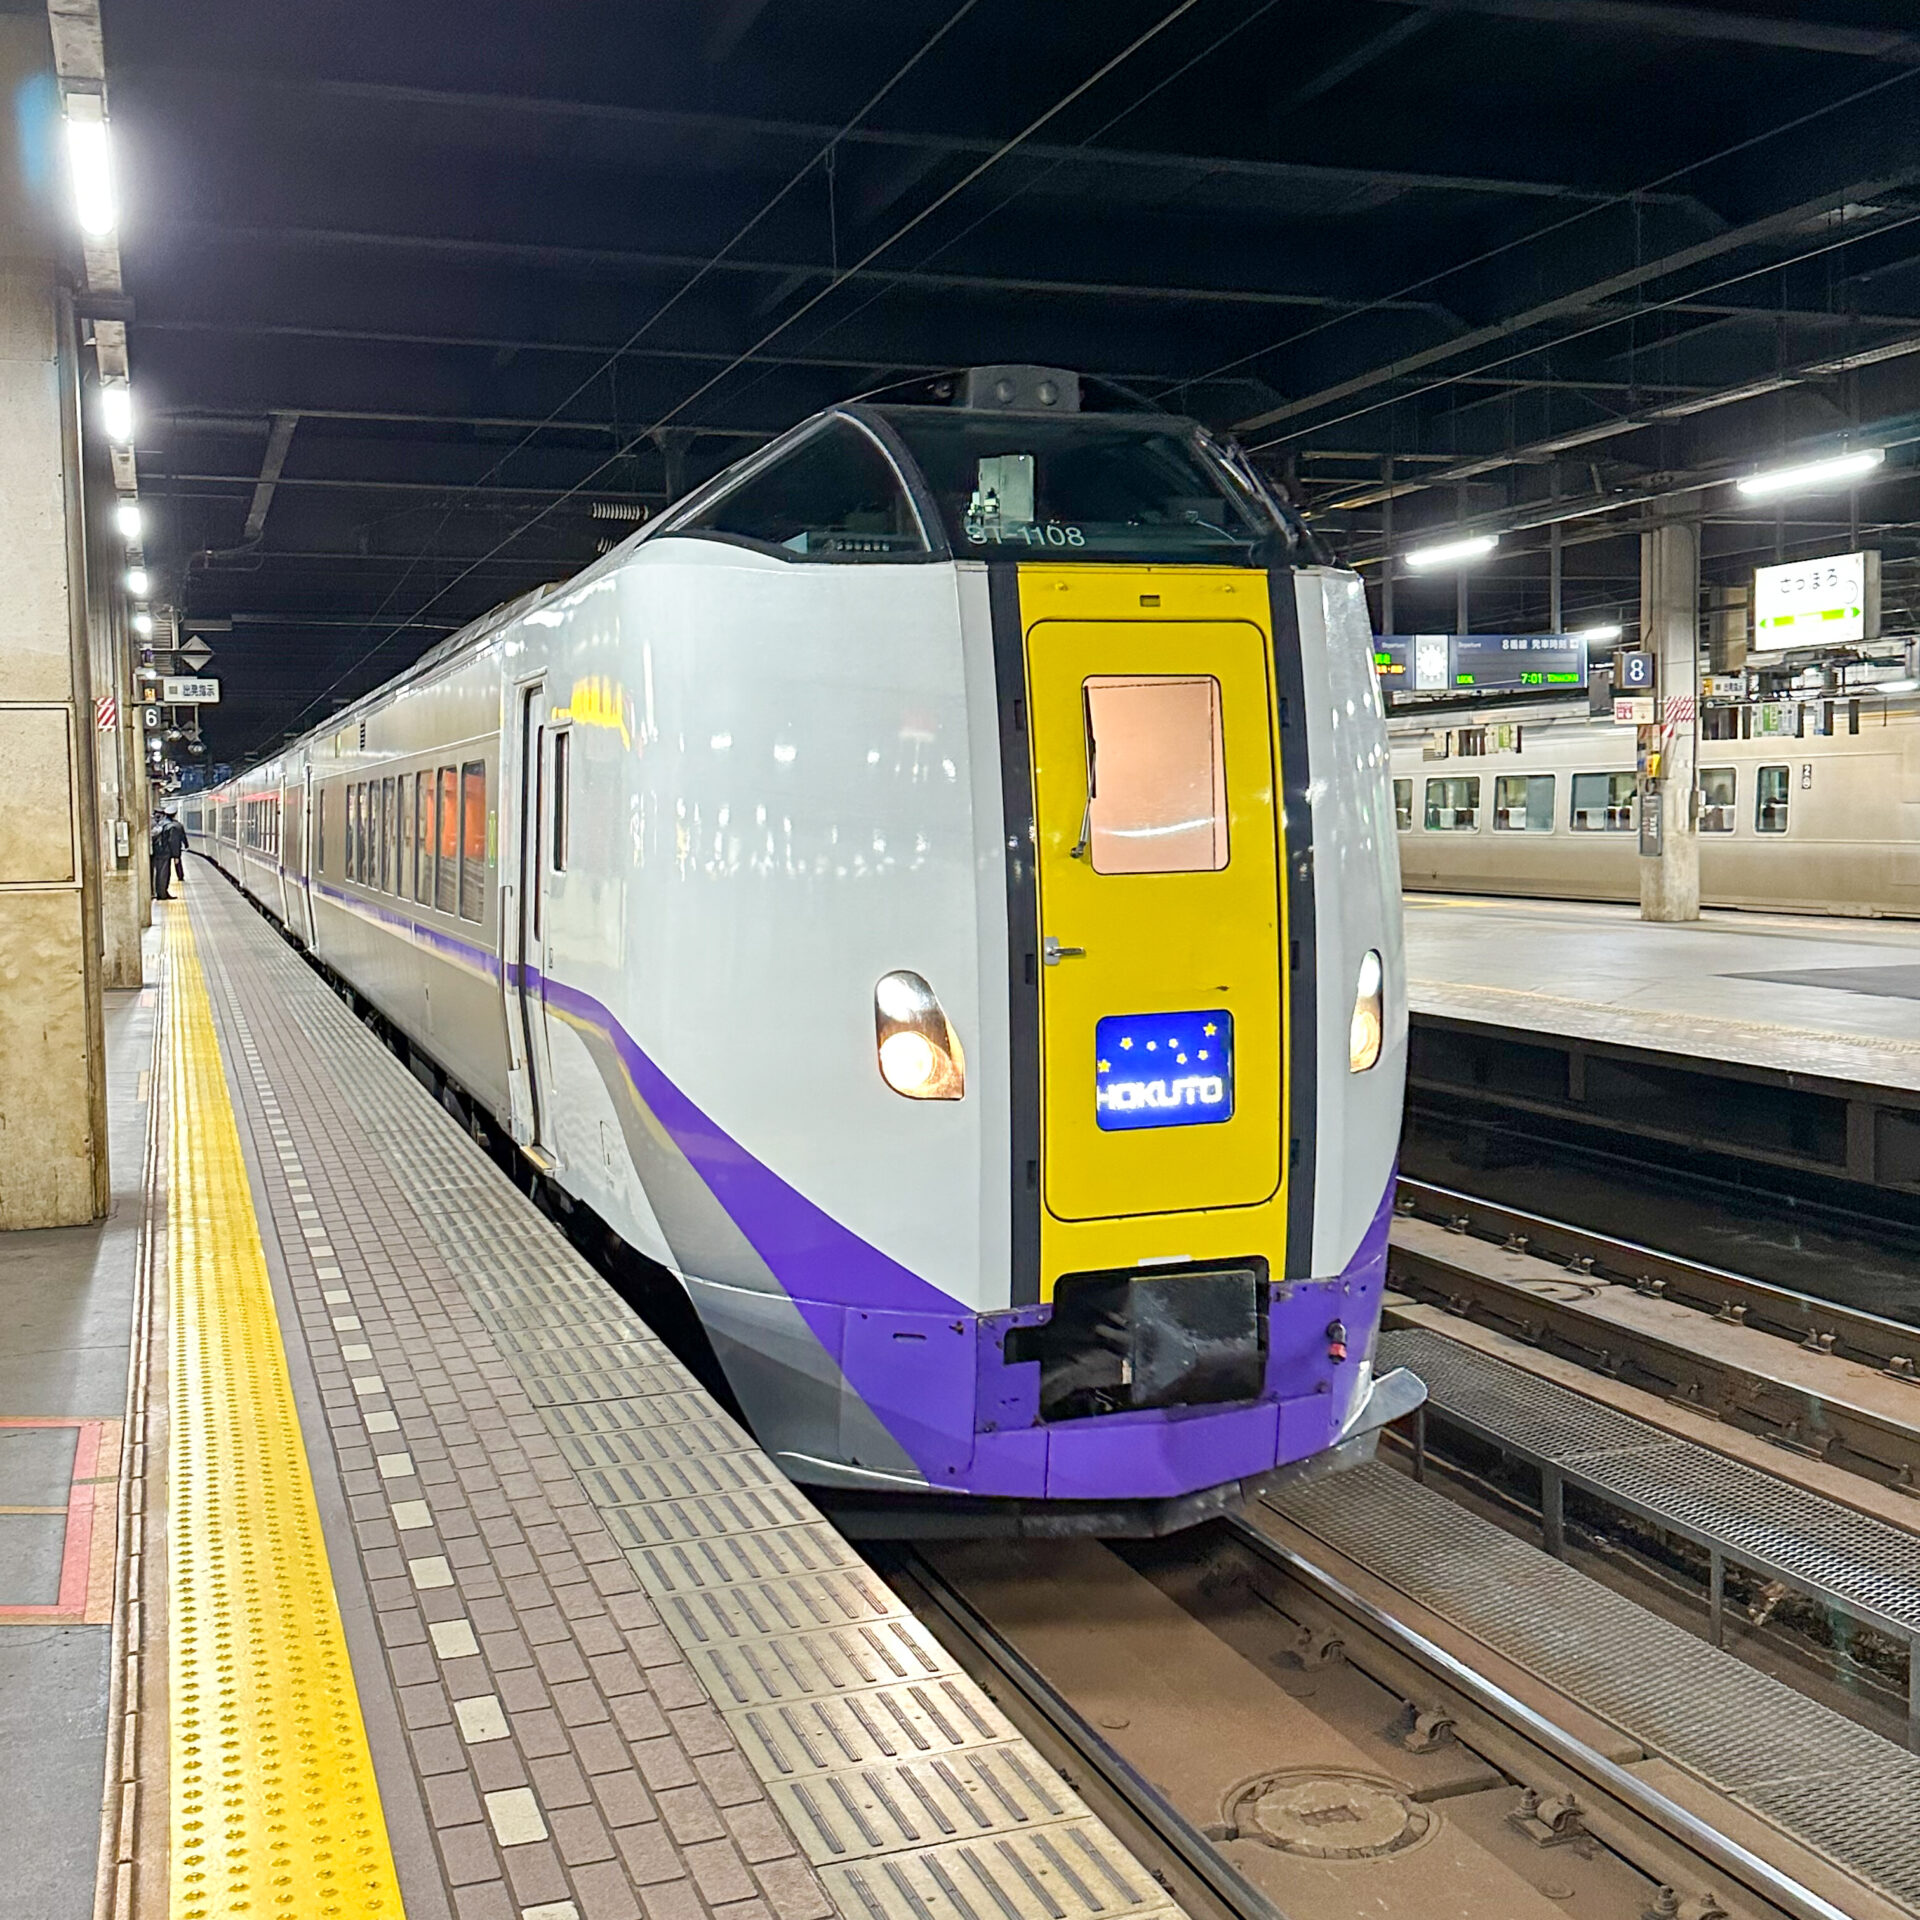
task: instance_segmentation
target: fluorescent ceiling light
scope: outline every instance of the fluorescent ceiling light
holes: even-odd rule
[[[1603,624],[1575,630],[1575,637],[1583,639],[1590,643],[1617,641],[1623,637],[1623,627],[1618,624]]]
[[[144,598],[149,592],[150,584],[148,572],[144,567],[134,567],[129,569],[125,577],[125,581],[128,591],[137,598]]]
[[[1859,690],[1869,692],[1884,694],[1903,694],[1920,690],[1920,680],[1907,678],[1877,683],[1867,683]]]
[[[116,523],[121,534],[129,541],[138,541],[142,530],[142,517],[139,505],[133,500],[121,500],[116,509]]]
[[[1750,475],[1738,481],[1738,491],[1750,497],[1765,497],[1785,492],[1841,485],[1864,477],[1883,464],[1885,457],[1883,449],[1869,448],[1812,462]]]
[[[124,445],[131,442],[133,435],[133,414],[130,387],[123,382],[102,385],[100,402],[102,420],[109,437],[117,443]]]
[[[141,610],[133,616],[132,625],[135,632],[143,637],[151,636],[154,624],[151,614]]]
[[[1468,564],[1493,552],[1498,547],[1498,537],[1493,534],[1462,538],[1412,550],[1403,556],[1403,564],[1414,571]]]
[[[68,102],[67,135],[76,215],[83,233],[98,239],[112,233],[118,219],[109,134],[97,95],[75,95]]]

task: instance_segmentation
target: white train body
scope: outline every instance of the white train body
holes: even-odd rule
[[[1920,915],[1920,709],[1910,697],[1869,695],[1746,708],[1744,732],[1697,743],[1700,893],[1705,905],[1857,916]],[[1515,708],[1492,714],[1395,717],[1390,731],[1404,884],[1410,889],[1616,900],[1639,898],[1635,729],[1577,711]],[[1717,725],[1739,724],[1741,709],[1709,709]]]
[[[1396,854],[1364,599],[1352,576],[1321,567],[972,558],[884,418],[857,409],[823,417],[707,487],[571,582],[491,615],[279,757],[185,807],[194,843],[500,1122],[551,1178],[684,1284],[755,1432],[795,1478],[833,1487],[1163,1513],[1360,1440],[1403,1401],[1370,1379],[1406,1044]],[[1062,774],[1025,732],[1110,686],[1212,700],[1220,861],[1203,871],[1090,874],[1079,852],[1097,806],[1049,799]],[[1229,1007],[1243,1037],[1227,1122],[1112,1131],[1094,1114],[1093,1031],[1067,997],[1092,990],[1142,1020]],[[865,518],[810,537],[824,552],[714,530],[729,498],[824,434],[859,434],[900,473],[894,552],[852,559]],[[876,1063],[890,975],[930,985],[964,1088],[958,1097],[902,1097]],[[1224,1324],[1130,1326],[1136,1289],[1188,1270],[1213,1287]],[[1075,634],[1117,673],[1043,683],[1038,632]],[[1156,1405],[1129,1368],[1170,1326],[1186,1369]],[[1350,1068],[1357,979],[1380,979],[1378,1062]],[[1051,905],[1097,884],[1085,960]],[[1135,1082],[1111,1100],[1194,1102],[1212,1082]],[[1045,1331],[1069,1292],[1087,1353]],[[1246,899],[1254,914],[1209,925],[1210,902]]]

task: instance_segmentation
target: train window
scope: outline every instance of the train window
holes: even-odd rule
[[[344,878],[350,881],[357,880],[358,816],[358,787],[351,784],[345,789],[345,819]]]
[[[1760,767],[1757,772],[1755,822],[1757,831],[1764,833],[1786,833],[1788,825],[1789,797],[1789,767],[1782,765]]]
[[[1496,831],[1552,832],[1554,823],[1554,775],[1501,775],[1495,780],[1494,825]]]
[[[1428,831],[1474,830],[1478,823],[1481,782],[1480,776],[1462,777],[1428,778],[1426,785],[1424,824]]]
[[[906,443],[939,505],[954,553],[1040,553],[1063,560],[1156,560],[1253,565],[1260,542],[1283,532],[1265,504],[1195,434],[1109,415],[997,416],[965,410],[910,407],[882,409],[882,415]]]
[[[363,885],[368,883],[373,864],[370,837],[369,783],[360,783],[356,789],[357,800],[356,845],[356,881]]]
[[[1737,799],[1737,769],[1729,768],[1705,768],[1700,772],[1699,831],[1706,833],[1731,833],[1735,827]]]
[[[1413,823],[1413,783],[1411,779],[1396,779],[1392,782],[1396,828],[1402,832],[1411,831]]]
[[[379,796],[380,811],[378,865],[378,888],[384,892],[392,891],[393,846],[396,811],[395,780],[388,776],[380,783]]]
[[[412,827],[414,840],[413,897],[417,903],[428,904],[431,897],[433,863],[433,807],[434,781],[431,771],[419,773],[414,785],[413,822]]]
[[[465,763],[462,770],[463,806],[459,878],[459,913],[462,918],[474,921],[483,920],[486,889],[485,869],[487,846],[486,780],[484,762]]]
[[[877,561],[925,555],[930,547],[905,485],[892,462],[869,433],[845,421],[835,421],[802,441],[770,466],[742,483],[679,531],[712,533],[750,541],[793,557],[839,561]]]
[[[1576,774],[1572,777],[1571,825],[1575,832],[1632,832],[1635,826],[1637,776],[1630,772]]]
[[[451,766],[438,769],[438,827],[437,862],[434,905],[439,912],[454,913],[458,903],[459,813],[458,771]]]
[[[567,869],[569,825],[570,732],[562,728],[553,734],[552,762],[551,833],[550,870],[556,874]]]
[[[1095,872],[1128,874],[1215,871],[1228,864],[1228,834],[1220,686],[1214,677],[1186,675],[1137,676],[1094,676],[1083,682],[1088,775],[1083,844]]]
[[[409,896],[408,864],[413,845],[411,802],[412,777],[404,773],[397,777],[396,789],[397,799],[394,827],[395,840],[394,891],[397,897],[404,899]]]

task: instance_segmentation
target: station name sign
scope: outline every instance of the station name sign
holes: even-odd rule
[[[1430,693],[1482,694],[1583,689],[1587,684],[1587,640],[1582,634],[1474,634],[1381,635],[1374,643],[1374,660],[1382,691],[1388,694]]]
[[[1755,569],[1753,654],[1776,654],[1793,648],[1849,644],[1877,637],[1879,608],[1879,552],[1868,550]]]

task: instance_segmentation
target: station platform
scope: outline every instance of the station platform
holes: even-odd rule
[[[1817,918],[1709,909],[1694,924],[1652,924],[1620,904],[1409,894],[1404,897],[1411,1004],[1418,1013],[1505,1024],[1520,1029],[1920,1092],[1920,921]]]
[[[1889,1190],[1920,1193],[1920,921],[1822,918],[1710,909],[1692,924],[1647,924],[1627,905],[1408,893],[1405,898],[1414,1091],[1438,1091]]]
[[[1077,1920],[1124,1914],[1170,1920],[1179,1910],[872,1572],[442,1107],[226,881],[196,863],[183,902],[165,909],[149,1052],[137,1023],[122,1030],[110,1069],[151,1103],[127,1122],[134,1181],[132,1284],[102,1304],[108,1353],[80,1398],[128,1422],[67,1472],[119,1551],[90,1562],[95,1662],[72,1723],[9,1726],[16,1772],[59,1761],[62,1863],[21,1859],[5,1906],[47,1920],[95,1914],[94,1838],[99,1837],[100,1915],[212,1920],[233,1914],[503,1920]],[[0,1376],[16,1387],[48,1371],[15,1331],[0,1335]],[[53,1656],[21,1644],[17,1661],[44,1696],[59,1684]],[[84,1468],[94,1457],[122,1462],[103,1497]]]

